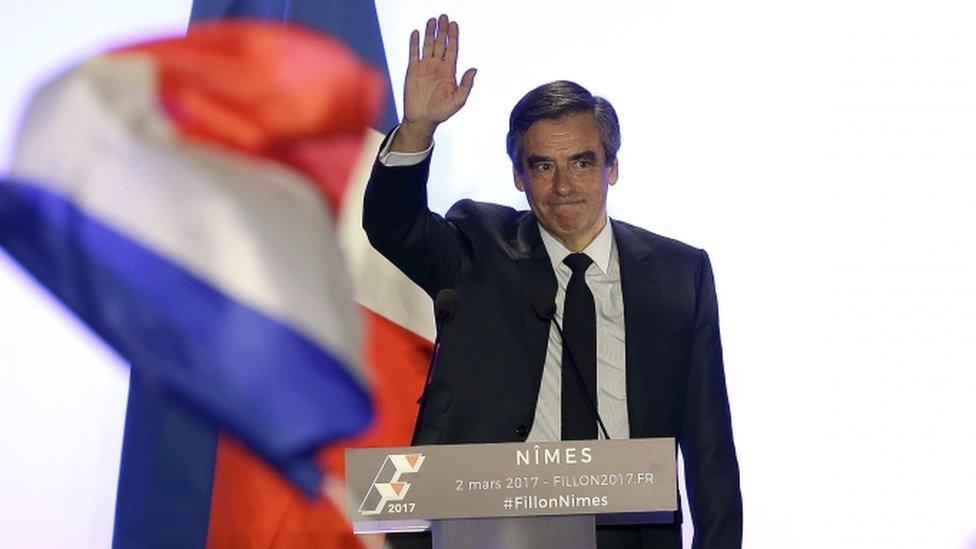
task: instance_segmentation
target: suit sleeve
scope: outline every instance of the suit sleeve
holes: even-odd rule
[[[688,499],[695,531],[693,545],[695,549],[740,548],[742,543],[742,505],[739,484],[739,472],[733,440],[720,337],[717,300],[712,271],[707,254],[703,250],[696,274],[697,301],[689,380],[685,402],[684,422],[680,439],[684,460]]]
[[[466,266],[472,262],[470,248],[455,226],[428,208],[426,185],[431,161],[429,157],[417,165],[389,167],[375,161],[364,197],[363,225],[372,246],[433,297],[439,290],[453,286]]]

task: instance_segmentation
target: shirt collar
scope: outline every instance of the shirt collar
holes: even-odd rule
[[[589,256],[595,265],[605,274],[609,272],[613,234],[609,217],[603,228],[594,239],[582,252]],[[559,268],[566,256],[573,252],[564,246],[556,237],[552,235],[540,224],[540,235],[554,268]]]

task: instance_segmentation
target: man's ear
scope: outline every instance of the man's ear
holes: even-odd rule
[[[514,184],[518,191],[523,192],[525,191],[525,187],[521,170],[517,167],[513,167],[513,172]]]
[[[618,159],[614,159],[607,167],[607,180],[610,186],[616,183],[618,176]]]

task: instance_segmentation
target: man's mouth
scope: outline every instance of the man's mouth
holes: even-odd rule
[[[585,201],[581,200],[574,200],[572,201],[550,202],[549,205],[553,207],[563,206],[567,206],[581,204]]]

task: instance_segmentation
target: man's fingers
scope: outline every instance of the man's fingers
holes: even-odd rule
[[[469,68],[463,75],[459,84],[456,96],[460,105],[462,105],[466,102],[474,83],[474,79],[477,72],[477,68]]]
[[[429,58],[433,56],[434,52],[436,21],[433,17],[426,22],[423,50],[423,58]]]
[[[458,45],[459,27],[457,23],[453,21],[449,23],[447,35],[448,35],[448,40],[447,49],[445,55],[445,60],[451,63],[456,63],[458,52]]]
[[[437,28],[437,32],[434,38],[433,57],[436,59],[442,59],[445,55],[447,44],[449,21],[448,17],[442,13],[438,19]]]
[[[411,64],[419,59],[419,31],[413,30],[410,36],[409,43],[409,59],[408,63]]]

